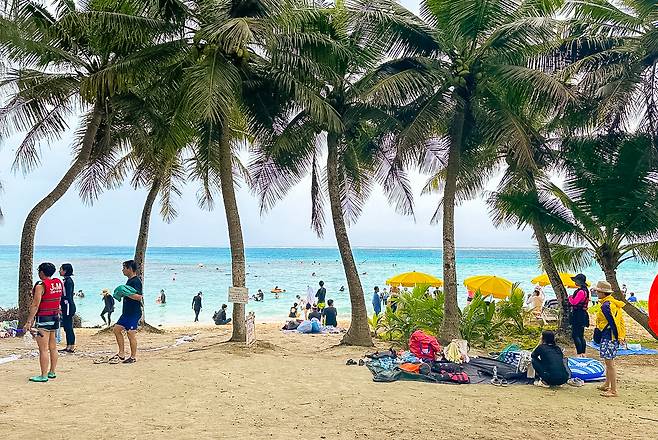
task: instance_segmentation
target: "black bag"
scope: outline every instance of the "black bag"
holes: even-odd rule
[[[604,328],[603,330],[598,329],[598,327],[594,329],[593,336],[593,340],[596,344],[600,344],[602,340],[602,336],[603,332],[609,328],[610,324],[608,323]]]

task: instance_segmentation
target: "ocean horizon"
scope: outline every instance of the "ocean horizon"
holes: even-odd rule
[[[157,246],[148,248],[145,275],[145,314],[152,325],[192,324],[194,316],[191,306],[192,297],[200,290],[205,294],[200,320],[209,324],[215,310],[227,302],[227,291],[231,284],[230,249],[226,247],[171,247]],[[325,282],[329,299],[334,299],[341,320],[348,318],[350,311],[349,295],[338,249],[330,247],[263,247],[246,247],[247,283],[251,296],[261,289],[266,294],[263,302],[250,301],[246,310],[255,312],[257,319],[284,322],[297,296],[305,297],[308,285],[317,290],[320,279]],[[108,246],[48,245],[35,248],[35,268],[41,261],[51,261],[58,267],[63,263],[73,263],[75,289],[85,291],[85,298],[76,298],[76,306],[85,326],[101,324],[100,312],[103,306],[100,293],[103,288],[113,289],[126,281],[121,272],[121,263],[133,256],[134,246]],[[386,279],[399,273],[415,270],[442,277],[442,252],[440,247],[424,248],[398,248],[370,246],[353,248],[369,312],[372,313],[371,297],[374,286],[384,287]],[[466,291],[462,283],[466,277],[482,274],[494,274],[518,283],[526,292],[533,287],[530,280],[540,273],[537,250],[533,248],[480,248],[457,248],[459,304],[466,305]],[[0,245],[0,308],[16,307],[19,247],[15,245]],[[629,291],[635,291],[639,299],[646,299],[651,284],[658,270],[658,265],[646,265],[628,260],[618,270],[619,282],[627,284]],[[594,282],[604,277],[597,266],[582,270]],[[167,293],[167,305],[154,303],[162,288]],[[287,290],[277,299],[269,292],[276,286]],[[117,303],[113,321],[118,318],[122,304]],[[553,296],[551,289],[546,288],[547,297]]]

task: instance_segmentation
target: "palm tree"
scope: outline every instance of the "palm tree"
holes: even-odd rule
[[[565,139],[564,144],[564,166],[567,176],[563,189],[553,184],[547,184],[545,188],[553,196],[549,199],[542,201],[546,230],[551,238],[551,252],[558,269],[581,270],[596,262],[602,269],[608,282],[612,285],[615,297],[626,302],[624,309],[629,315],[655,337],[655,333],[649,328],[647,315],[625,300],[619,286],[616,271],[623,262],[633,259],[643,262],[658,262],[658,186],[655,173],[657,157],[650,136],[642,134],[624,134],[617,132],[611,132],[606,134]]]
[[[506,106],[507,94],[518,95],[527,106],[544,103],[559,103],[570,99],[569,93],[558,80],[541,69],[552,69],[553,59],[550,55],[557,44],[558,21],[555,17],[563,4],[563,0],[534,1],[496,0],[424,0],[421,4],[421,15],[426,24],[425,38],[414,39],[419,42],[416,54],[400,57],[384,65],[380,70],[388,73],[388,80],[382,82],[381,89],[397,98],[395,104],[407,106],[406,127],[401,133],[405,145],[422,148],[439,170],[434,173],[442,178],[435,181],[435,188],[442,182],[443,260],[445,310],[441,336],[446,341],[459,336],[459,309],[457,303],[457,281],[454,233],[454,210],[459,197],[458,183],[463,159],[475,159],[479,151],[485,152],[500,144],[507,131],[514,131],[517,122]],[[518,152],[519,164],[532,166],[532,157],[526,149]],[[478,193],[476,185],[463,194],[470,195]],[[480,170],[467,170],[472,174],[478,174]]]
[[[638,123],[642,130],[650,134],[656,148],[658,148],[658,80],[657,76],[658,54],[656,18],[658,14],[658,4],[653,0],[590,0],[569,2],[566,13],[573,15],[572,44],[568,47],[577,60],[566,70],[579,78],[579,85],[596,105],[594,115],[606,121],[617,129],[631,130]]]
[[[221,191],[227,221],[232,263],[232,286],[245,287],[245,259],[243,235],[235,192],[235,177],[250,178],[237,159],[237,151],[249,142],[257,142],[261,135],[271,129],[268,104],[277,102],[277,94],[293,94],[299,98],[311,96],[310,92],[287,70],[276,70],[271,67],[271,59],[274,53],[284,55],[293,42],[306,38],[304,32],[296,35],[289,31],[300,14],[294,7],[302,2],[281,2],[274,0],[230,0],[186,2],[187,19],[183,21],[183,37],[187,42],[185,67],[181,83],[183,92],[182,109],[197,130],[197,135],[191,145],[191,161],[192,176],[203,183],[198,197],[202,207],[213,208],[216,191]],[[232,341],[241,342],[246,340],[245,304],[234,304]],[[326,112],[326,105],[319,103],[314,107],[317,112]]]
[[[536,239],[542,267],[547,274],[561,307],[561,314],[558,329],[564,336],[570,333],[570,320],[571,308],[568,301],[568,295],[553,260],[545,227],[546,221],[545,203],[547,195],[541,190],[548,178],[547,173],[554,169],[559,157],[547,133],[551,128],[537,105],[531,109],[508,107],[514,109],[517,119],[517,130],[508,133],[508,140],[503,151],[507,167],[496,191],[491,194],[487,200],[495,226],[514,225],[521,229],[530,226]],[[517,152],[525,149],[532,158],[531,167],[519,161]]]
[[[399,213],[412,214],[412,195],[408,181],[391,135],[397,125],[388,108],[363,100],[364,90],[372,88],[377,79],[368,75],[394,43],[403,41],[395,32],[413,19],[412,15],[394,3],[381,1],[369,5],[365,2],[352,2],[349,8],[341,0],[320,10],[321,14],[305,25],[305,29],[314,29],[329,37],[331,41],[322,41],[321,57],[315,57],[318,45],[305,44],[295,52],[306,58],[295,60],[292,64],[302,64],[309,87],[322,90],[320,97],[332,111],[319,115],[313,114],[312,103],[292,99],[296,107],[276,123],[271,141],[257,144],[256,157],[251,166],[255,192],[260,196],[262,209],[267,210],[282,197],[307,174],[311,173],[311,226],[319,236],[323,235],[325,190],[328,195],[334,232],[347,281],[351,304],[351,325],[341,343],[352,345],[371,346],[372,341],[369,329],[363,289],[351,248],[347,226],[356,221],[375,183],[380,184]],[[323,181],[321,162],[326,135],[326,189]],[[392,32],[391,40],[380,39],[378,45],[371,37]]]
[[[160,36],[171,29],[166,21],[140,14],[137,6],[122,2],[92,1],[86,2],[78,8],[74,2],[60,0],[53,5],[54,12],[34,1],[17,1],[11,15],[0,17],[0,55],[11,61],[13,67],[8,68],[0,85],[8,97],[0,111],[0,126],[6,136],[10,130],[27,132],[17,151],[14,167],[26,172],[39,164],[39,141],[51,141],[60,137],[68,127],[67,119],[84,109],[73,163],[52,191],[31,210],[25,221],[21,241],[19,276],[19,305],[21,321],[25,321],[32,285],[34,238],[38,222],[42,215],[62,197],[80,174],[94,153],[94,148],[103,144],[100,140],[109,136],[114,97],[129,89],[135,82],[143,80],[157,53],[152,50]]]

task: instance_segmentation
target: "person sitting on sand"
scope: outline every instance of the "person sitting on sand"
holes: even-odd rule
[[[532,299],[532,312],[536,318],[541,316],[544,301],[543,300],[538,290],[535,290]]]
[[[100,316],[105,324],[109,327],[111,324],[111,315],[114,311],[115,300],[108,289],[104,288],[101,293],[103,302],[104,302],[104,307]],[[107,322],[105,316],[103,315],[107,314]]]
[[[227,318],[226,312],[227,306],[226,304],[222,304],[221,310],[214,313],[213,318],[214,321],[216,325],[225,325],[230,323],[232,319],[231,318]]]
[[[542,387],[559,386],[565,384],[570,379],[570,374],[565,365],[565,358],[562,350],[555,342],[555,332],[547,330],[542,332],[542,340],[540,345],[531,353],[532,365],[536,374],[534,385]]]
[[[51,278],[57,270],[53,263],[43,263],[38,266],[38,275],[40,280],[35,285],[33,289],[33,296],[24,328],[25,333],[33,333],[32,329],[33,323],[36,329],[35,338],[38,346],[41,375],[29,378],[30,382],[46,382],[57,377],[55,371],[57,365],[58,355],[55,332],[60,326],[60,304],[64,289],[62,281],[57,278]]]
[[[290,309],[288,318],[296,318],[299,316],[298,313],[298,304],[296,301]]]
[[[318,321],[321,321],[322,317],[317,305],[313,303],[312,310],[308,315],[308,320],[312,320],[314,318],[318,319]]]
[[[327,302],[327,307],[322,310],[322,314],[324,318],[324,325],[328,326],[338,327],[337,320],[337,309],[333,306],[334,302],[331,298]]]

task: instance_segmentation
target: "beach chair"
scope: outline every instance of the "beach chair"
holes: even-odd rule
[[[539,318],[543,323],[543,325],[546,325],[550,323],[554,323],[558,321],[559,317],[559,310],[554,308],[550,308],[544,307],[541,313]]]

